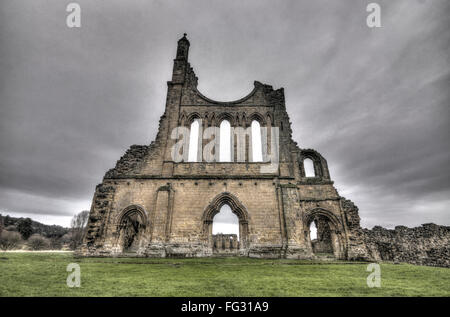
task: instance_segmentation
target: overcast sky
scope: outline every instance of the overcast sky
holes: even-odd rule
[[[382,28],[371,29],[366,26],[366,5],[372,1],[269,0],[241,1],[149,1],[89,0],[77,1],[81,6],[81,28],[67,28],[65,6],[71,1],[15,0],[0,3],[0,213],[29,217],[48,224],[69,225],[71,217],[82,210],[89,209],[95,186],[131,144],[148,144],[155,138],[159,118],[164,110],[167,86],[178,39],[186,32],[191,43],[190,61],[199,79],[199,91],[216,100],[234,100],[250,93],[254,79],[285,90],[287,110],[291,117],[294,138],[302,148],[315,148],[328,160],[331,176],[340,194],[359,205],[363,227],[379,225],[391,228],[400,224],[414,226],[429,222],[450,225],[450,149],[449,145],[450,73],[450,0],[398,0],[380,1]]]

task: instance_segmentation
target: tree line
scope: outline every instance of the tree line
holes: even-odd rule
[[[83,211],[73,216],[70,228],[66,228],[58,225],[46,225],[28,218],[16,218],[8,215],[4,216],[0,215],[0,249],[4,251],[17,249],[22,250],[74,250],[79,247],[82,243],[83,238],[89,215],[89,211]]]

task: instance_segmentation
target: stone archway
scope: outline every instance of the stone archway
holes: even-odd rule
[[[226,204],[230,206],[232,212],[238,217],[239,225],[239,247],[238,254],[245,254],[248,247],[248,233],[249,235],[248,223],[249,219],[248,214],[245,208],[237,198],[237,197],[227,192],[224,192],[214,198],[210,204],[206,208],[202,216],[203,228],[203,240],[208,249],[212,252],[214,245],[212,230],[213,219],[216,214],[220,212],[221,207]]]
[[[316,253],[327,253],[329,252],[333,254],[334,258],[339,259],[345,259],[345,245],[344,230],[343,226],[337,217],[331,212],[325,209],[320,208],[316,208],[306,213],[304,223],[307,242],[311,249],[312,254],[316,255]],[[310,236],[310,227],[312,222],[315,222],[318,232],[318,240],[314,246]]]
[[[132,205],[127,207],[122,211],[117,219],[117,230],[119,234],[118,241],[119,246],[123,252],[138,252],[139,244],[144,232],[147,225],[147,215],[145,211],[142,207],[136,205]]]

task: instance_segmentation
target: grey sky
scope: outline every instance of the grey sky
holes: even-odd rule
[[[199,79],[199,90],[207,96],[219,100],[234,100],[252,91],[254,80],[285,88],[287,108],[293,123],[294,138],[302,148],[315,148],[328,160],[331,175],[340,194],[354,201],[359,207],[363,226],[370,227],[377,224],[390,227],[400,224],[413,226],[428,222],[450,225],[450,149],[449,145],[450,63],[450,2],[446,0],[404,0],[376,1],[382,6],[382,29],[369,29],[366,25],[366,5],[372,1],[302,1],[298,0],[262,1],[180,1],[78,1],[82,9],[82,28],[67,29],[65,7],[70,1],[17,0],[0,2],[0,212],[18,216],[29,216],[42,222],[68,225],[72,215],[84,209],[89,209],[95,186],[131,144],[148,144],[155,137],[159,118],[164,110],[166,91],[178,39],[186,32],[191,43],[190,61]]]

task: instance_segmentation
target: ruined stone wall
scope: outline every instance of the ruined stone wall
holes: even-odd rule
[[[387,229],[377,226],[372,229],[363,229],[364,239],[366,246],[368,255],[372,260],[379,261],[383,261],[404,262],[413,264],[435,266],[450,267],[450,227],[430,223],[424,224],[420,227],[410,228],[403,226],[397,226],[394,230]]]
[[[335,257],[341,259],[365,258],[357,208],[339,196],[330,177],[326,160],[317,151],[310,149],[301,149],[292,138],[291,123],[285,106],[284,91],[255,81],[253,91],[241,99],[231,102],[221,102],[207,98],[197,90],[197,78],[188,61],[189,42],[185,35],[178,43],[172,78],[168,85],[165,113],[160,118],[156,139],[148,145],[133,145],[118,161],[115,167],[106,173],[102,183],[97,187],[91,209],[87,232],[80,255],[120,255],[124,253],[123,240],[133,241],[133,250],[136,256],[183,256],[187,257],[212,255],[214,243],[212,233],[212,224],[214,216],[224,204],[228,204],[239,219],[239,246],[238,255],[255,257],[288,258],[304,259],[314,257],[309,234],[309,225],[317,214],[325,218],[330,227],[330,237]],[[254,119],[263,127],[277,127],[279,134],[278,145],[279,163],[274,170],[263,173],[261,167],[268,164],[251,162],[247,145],[245,162],[204,162],[200,154],[198,162],[177,162],[171,153],[177,141],[171,135],[176,127],[189,127],[192,121],[201,119],[202,128],[219,127],[222,120],[227,120],[233,128],[248,128]],[[310,158],[314,165],[315,177],[306,177],[303,161]],[[268,142],[268,154],[272,151],[270,128],[267,137],[262,139],[263,147]],[[204,145],[205,141],[201,139],[199,144]]]
[[[213,253],[220,254],[230,254],[235,253],[238,251],[239,247],[239,243],[238,238],[236,234],[216,234],[214,235],[213,236]]]
[[[117,162],[116,166],[105,174],[103,182],[96,187],[83,245],[77,253],[87,256],[129,256],[129,250],[136,256],[170,257],[175,256],[189,257],[212,256],[220,238],[212,235],[213,218],[224,204],[228,204],[239,219],[239,239],[237,255],[255,257],[310,259],[315,257],[314,252],[332,251],[336,259],[376,261],[389,261],[448,267],[450,259],[450,227],[427,224],[417,228],[396,227],[393,231],[377,227],[370,230],[361,228],[358,210],[354,203],[340,196],[333,185],[326,159],[314,149],[301,149],[292,138],[291,123],[285,106],[284,91],[255,81],[253,91],[241,99],[231,102],[221,102],[207,98],[197,90],[198,79],[188,61],[189,42],[185,36],[179,40],[173,67],[172,80],[168,82],[166,108],[160,119],[156,139],[148,145],[133,145]],[[189,127],[193,120],[202,120],[201,128],[218,127],[223,120],[227,120],[233,128],[248,128],[254,119],[263,127],[279,129],[279,165],[275,170],[263,173],[261,168],[265,163],[251,163],[248,145],[244,162],[229,162],[204,162],[200,151],[207,141],[200,139],[199,162],[174,161],[172,150],[176,141],[171,134],[176,127]],[[314,249],[310,236],[310,223],[319,219],[319,240]],[[305,177],[304,159],[312,159],[315,177]],[[268,153],[271,152],[270,128],[266,139],[262,139],[263,146],[268,143]],[[221,236],[222,241],[230,243],[231,236]]]

